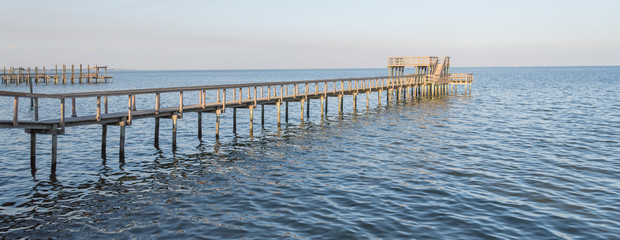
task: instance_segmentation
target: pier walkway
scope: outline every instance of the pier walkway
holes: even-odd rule
[[[458,85],[465,85],[465,92],[471,92],[472,73],[448,74],[449,58],[440,63],[437,58],[430,57],[415,63],[417,74],[406,75],[401,68],[412,65],[409,58],[394,60],[398,65],[390,65],[390,76],[299,81],[273,82],[165,88],[54,94],[44,94],[0,91],[0,97],[8,97],[13,99],[13,114],[11,119],[0,119],[0,128],[15,128],[24,129],[31,137],[30,153],[31,157],[31,170],[34,175],[36,168],[36,134],[52,134],[52,174],[56,173],[58,135],[63,135],[69,127],[98,124],[102,126],[101,143],[101,158],[106,158],[107,125],[120,126],[119,160],[124,161],[125,128],[138,119],[155,118],[154,135],[154,146],[159,148],[159,121],[163,118],[172,120],[172,148],[176,150],[176,134],[177,122],[185,113],[198,113],[198,137],[202,139],[202,113],[212,113],[216,115],[215,130],[215,137],[219,138],[220,114],[232,109],[233,131],[236,131],[237,121],[236,115],[237,109],[249,109],[250,117],[249,121],[250,137],[253,133],[254,111],[258,105],[277,105],[277,125],[281,124],[281,105],[285,106],[284,114],[288,123],[289,102],[301,102],[301,121],[304,122],[304,102],[306,118],[310,116],[310,100],[320,100],[321,117],[327,114],[328,98],[337,98],[338,114],[342,114],[344,105],[343,96],[352,96],[353,109],[357,109],[357,96],[365,93],[367,108],[370,93],[377,93],[380,105],[382,100],[382,93],[385,92],[385,100],[388,105],[396,99],[397,101],[430,96],[439,96],[456,93]],[[109,112],[108,97],[124,97],[128,100],[124,111]],[[33,116],[19,117],[19,99],[32,100]],[[152,98],[152,108],[136,109],[136,96]],[[43,107],[50,112],[58,112],[57,118],[39,119],[39,110]],[[92,102],[91,109],[81,107],[79,113],[76,107],[76,99]],[[162,102],[161,94],[178,94],[179,100]],[[192,103],[184,102],[184,94],[197,96]],[[261,107],[261,123],[264,123],[265,107]],[[54,106],[48,106],[52,102],[57,102],[57,111]],[[47,106],[39,106],[39,102],[46,102]],[[406,63],[400,64],[403,59]]]

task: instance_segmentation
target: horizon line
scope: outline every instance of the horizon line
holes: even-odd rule
[[[245,71],[268,70],[326,70],[349,69],[377,69],[388,68],[386,67],[355,67],[329,68],[324,68],[243,68],[235,69],[231,68],[211,69],[149,69],[127,68],[110,68],[107,70],[132,71]],[[556,67],[620,67],[620,65],[553,65],[539,66],[523,65],[525,66],[517,65],[511,66],[452,66],[452,68],[533,68]]]

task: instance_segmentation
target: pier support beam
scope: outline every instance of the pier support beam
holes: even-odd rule
[[[261,127],[264,128],[265,118],[265,105],[263,104],[261,104]]]
[[[380,90],[376,93],[378,93],[378,105],[381,106],[381,95],[382,91]]]
[[[57,141],[58,129],[58,125],[56,124],[54,124],[52,128],[52,132],[51,133],[52,137],[52,141],[51,158],[51,176],[55,176],[56,175],[57,159]]]
[[[306,116],[309,121],[310,118],[310,99],[306,99]]]
[[[125,134],[126,124],[126,120],[124,117],[123,120],[119,123],[120,129],[119,149],[119,161],[122,163],[126,162],[125,161],[125,152],[124,148],[125,142]]]
[[[302,125],[304,121],[304,105],[305,99],[301,99],[300,104],[300,110],[301,108],[300,117],[300,118]]]
[[[107,156],[106,155],[106,148],[107,142],[106,144],[107,136],[107,125],[103,124],[102,126],[101,143],[101,158],[105,160]]]
[[[157,149],[159,149],[159,134],[160,118],[156,117],[155,119],[154,130],[154,147]]]
[[[30,132],[30,162],[31,174],[34,175],[36,171],[36,133],[34,132]]]
[[[288,123],[289,119],[289,103],[287,100],[285,103],[285,122]]]
[[[328,113],[328,98],[329,97],[325,96],[325,107],[324,105],[325,109],[324,107],[325,111],[325,115],[329,114]]]
[[[281,101],[277,101],[279,102],[276,102],[277,110],[277,126],[279,127],[281,124]]]
[[[173,152],[175,152],[177,147],[177,141],[176,143],[177,137],[177,125],[178,115],[174,114],[173,116],[172,114],[172,124],[173,122],[172,131],[172,146]]]
[[[339,95],[338,98],[339,98],[338,101],[339,104],[338,109],[338,114],[340,117],[343,113],[343,95]]]
[[[249,106],[250,114],[250,122],[249,126],[250,130],[250,137],[254,136],[253,135],[253,114],[254,106],[252,105]]]
[[[354,93],[353,96],[353,110],[354,114],[356,112],[357,100],[357,93]]]
[[[202,139],[202,112],[197,112],[197,121],[198,135],[198,139]]]
[[[215,134],[215,138],[218,139],[219,139],[219,135],[220,121],[220,114],[222,111],[223,110],[220,109],[216,110],[216,119]]]
[[[233,133],[236,133],[236,124],[237,126],[236,122],[237,108],[233,108]]]
[[[321,118],[324,118],[324,99],[325,101],[324,97],[320,97],[320,112]]]

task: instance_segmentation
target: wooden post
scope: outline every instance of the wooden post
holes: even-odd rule
[[[160,106],[160,93],[156,93],[156,97],[155,110],[155,114],[159,114]]]
[[[226,89],[223,89],[223,93],[222,104],[222,111],[225,111],[226,105]]]
[[[19,107],[18,98],[16,95],[14,98],[14,108],[13,121],[13,125],[16,126],[18,125],[18,113],[19,113],[18,109]]]
[[[107,142],[106,144],[107,137],[107,125],[103,124],[102,127],[101,144],[101,158],[105,160],[107,158],[106,153]]]
[[[216,119],[215,134],[215,138],[218,139],[219,137],[220,120],[220,114],[222,110],[218,109],[217,111],[216,109]]]
[[[237,126],[236,122],[237,108],[233,108],[233,133],[236,133],[236,124]]]
[[[55,65],[55,73],[54,80],[54,84],[58,84],[58,67],[59,66]]]
[[[75,84],[74,77],[75,79],[74,68],[74,64],[72,64],[71,67],[71,84]]]
[[[198,139],[202,139],[202,112],[197,112],[197,121],[198,135]]]
[[[133,111],[132,102],[132,95],[128,95],[128,118],[127,122],[130,126],[132,119],[132,109]]]
[[[177,122],[178,116],[177,114],[173,114],[172,117],[173,124],[172,129],[172,144],[173,152],[176,151],[177,129]]]
[[[35,117],[35,121],[38,121],[39,119],[39,115],[38,102],[38,98],[34,98],[34,109]]]
[[[290,102],[286,101],[285,106],[285,122],[288,123],[288,117],[289,113],[288,115],[289,109],[289,103]]]
[[[322,95],[320,98],[320,112],[321,118],[324,118],[324,99],[325,99]]]
[[[122,118],[122,120],[123,121],[119,122],[120,129],[119,148],[119,162],[124,163],[125,161],[125,152],[124,148],[125,142],[125,135],[126,121],[127,123],[126,118]]]
[[[63,98],[61,98],[61,127],[64,132],[65,122],[65,99]]]
[[[51,158],[51,176],[55,176],[57,163],[57,140],[58,130],[58,126],[57,124],[53,124],[51,132],[52,137],[52,141]]]
[[[155,117],[154,130],[154,147],[157,149],[159,149],[159,133],[160,119],[159,117]]]
[[[101,97],[99,96],[97,96],[97,107],[96,116],[96,120],[99,121],[101,120]]]
[[[250,131],[250,137],[254,136],[253,135],[253,112],[254,106],[252,105],[249,106],[250,114],[250,127],[249,125]]]
[[[178,101],[180,101],[179,108],[179,112],[181,115],[182,118],[183,110],[183,93],[181,90],[180,94],[180,98],[179,96],[180,100]]]
[[[341,116],[343,111],[343,95],[338,95],[338,115]]]
[[[368,111],[369,109],[369,95],[370,91],[367,91],[366,94],[366,105]]]
[[[380,90],[376,93],[378,93],[378,104],[380,107],[381,103],[381,92],[383,91]]]
[[[33,88],[32,79],[29,77],[28,76],[29,88],[30,93],[33,93]],[[34,101],[33,98],[30,98],[30,108],[32,109],[34,105]]]
[[[66,66],[67,65],[63,64],[63,71],[62,80],[63,82],[61,83],[66,84]]]
[[[82,64],[80,64],[79,77],[78,75],[79,81],[80,85],[82,82],[82,76],[83,78],[82,73]]]
[[[276,102],[277,110],[277,122],[278,128],[281,124],[281,101],[277,101],[279,102]]]
[[[134,93],[132,96],[132,105],[133,111],[136,111],[137,110],[136,105],[136,96]]]
[[[36,134],[35,132],[31,130],[30,135],[30,160],[31,174],[34,175],[36,171]]]
[[[324,107],[325,115],[329,114],[328,113],[328,98],[326,93],[325,98],[325,103]]]
[[[76,108],[76,99],[74,98],[72,98],[72,117],[77,117]]]
[[[104,113],[107,114],[108,114],[108,96],[103,96],[103,97]]]
[[[304,121],[304,107],[305,99],[302,98],[300,102],[300,107],[301,109],[300,118],[302,125]]]
[[[310,99],[306,99],[306,116],[309,121],[310,115]]]
[[[353,112],[356,112],[357,98],[357,93],[354,93],[353,96]]]
[[[265,117],[265,106],[263,103],[261,106],[261,125],[264,129],[264,121],[265,123],[264,119],[265,121],[264,115]],[[261,89],[261,95],[262,93],[262,87]]]

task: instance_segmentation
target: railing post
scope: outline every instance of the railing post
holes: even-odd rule
[[[18,125],[18,107],[19,103],[18,98],[16,95],[14,98],[14,106],[13,121],[13,125],[16,126]]]
[[[160,106],[160,93],[158,93],[160,92],[156,93],[155,111],[155,114],[159,114]]]
[[[226,103],[226,89],[223,89],[223,93],[222,106],[222,110],[225,111]]]
[[[132,104],[132,95],[128,95],[128,115],[127,120],[128,124],[131,124],[132,118],[132,109],[133,111]]]
[[[34,105],[35,117],[35,121],[38,121],[39,119],[39,111],[38,102],[38,98],[34,98]]]
[[[101,120],[101,97],[99,96],[97,96],[97,107],[96,116],[96,120],[99,121]]]
[[[60,128],[61,126],[63,133],[65,129],[65,98],[62,98],[60,99],[61,103],[61,119]]]
[[[107,114],[108,114],[108,96],[104,96],[104,113]]]
[[[183,109],[183,93],[184,92],[180,91],[179,100],[180,101],[179,108],[179,112],[181,115],[182,117]]]

